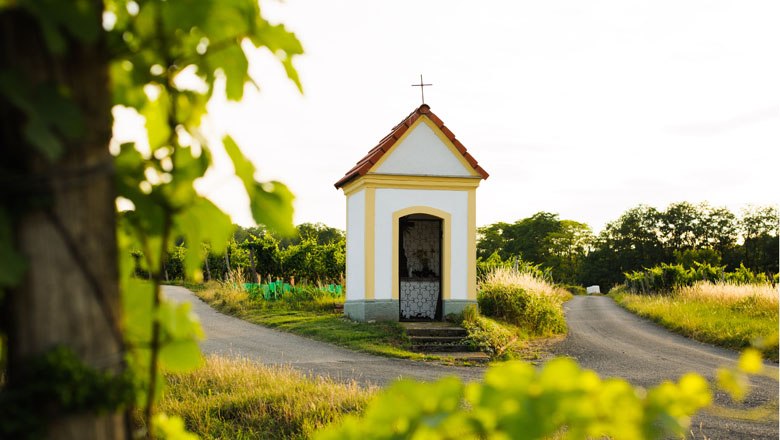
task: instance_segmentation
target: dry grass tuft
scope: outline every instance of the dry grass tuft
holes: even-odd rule
[[[679,297],[684,298],[716,302],[727,306],[731,306],[744,301],[749,298],[759,307],[771,309],[777,309],[779,304],[778,300],[779,296],[777,289],[768,284],[745,284],[698,282],[692,286],[680,288],[676,293]]]
[[[222,357],[209,357],[203,367],[191,373],[167,375],[169,388],[160,402],[160,410],[165,413],[179,415],[184,419],[188,429],[198,434],[203,438],[308,438],[316,430],[339,419],[346,414],[361,412],[374,391],[360,388],[356,382],[340,383],[324,378],[310,378],[288,367],[271,367],[259,365],[247,359],[230,359]]]
[[[536,294],[550,297],[562,302],[567,300],[572,297],[571,293],[566,290],[555,285],[534,274],[515,270],[511,268],[496,268],[486,274],[482,282],[483,285],[497,285],[516,286]]]
[[[765,357],[774,360],[778,360],[778,328],[779,322],[778,291],[769,284],[742,284],[700,282],[689,287],[680,287],[669,295],[642,295],[616,291],[611,294],[618,303],[641,316],[649,318],[672,330],[700,341],[712,343],[725,347],[739,350],[752,346],[760,349]]]

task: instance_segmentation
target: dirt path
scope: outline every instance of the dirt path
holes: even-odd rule
[[[345,381],[355,380],[361,384],[384,385],[402,377],[424,380],[434,380],[445,375],[458,375],[466,381],[480,380],[485,369],[449,366],[381,357],[353,351],[325,343],[260,326],[217,312],[185,288],[174,286],[164,286],[164,292],[167,297],[177,302],[188,301],[193,304],[193,309],[200,319],[207,338],[200,345],[205,354],[213,354],[246,357],[268,365],[287,364],[308,374],[326,376]]]
[[[695,371],[712,380],[717,368],[735,362],[738,353],[702,344],[672,333],[617,306],[611,298],[600,296],[577,296],[565,305],[569,336],[554,348],[554,354],[572,356],[584,367],[595,370],[603,377],[622,377],[634,384],[646,387],[656,385],[666,379],[676,379],[686,372]],[[777,407],[778,397],[778,382],[767,378],[753,379],[751,394],[746,403],[747,407],[770,403],[774,409],[774,416],[768,419],[752,421],[716,418],[706,413],[696,418],[693,425],[697,427],[694,438],[702,438],[702,433],[711,439],[778,439]],[[730,400],[720,392],[716,397],[717,404],[728,405]],[[766,363],[767,368],[777,371],[777,364]],[[700,422],[702,426],[702,431],[697,430]]]

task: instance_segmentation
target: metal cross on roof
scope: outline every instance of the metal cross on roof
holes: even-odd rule
[[[434,84],[427,84],[423,83],[423,77],[421,73],[420,78],[420,84],[412,84],[412,86],[417,86],[421,88],[421,94],[422,104],[425,104],[424,95],[424,87],[427,86],[431,86]]]

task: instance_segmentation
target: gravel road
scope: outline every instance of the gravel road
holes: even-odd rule
[[[164,295],[176,302],[188,301],[192,303],[194,312],[199,316],[206,338],[200,345],[204,353],[249,358],[268,365],[286,364],[308,374],[331,377],[337,380],[350,381],[354,380],[361,384],[382,386],[402,377],[431,381],[447,375],[458,375],[466,381],[480,380],[485,369],[449,366],[398,359],[392,359],[353,351],[340,347],[257,325],[217,312],[185,288],[174,286],[164,286]]]
[[[695,342],[669,332],[620,308],[610,298],[602,296],[578,296],[565,304],[569,333],[568,337],[553,347],[553,354],[573,357],[585,367],[596,371],[603,377],[622,377],[637,385],[649,387],[668,379],[675,380],[685,372],[694,371],[712,379],[717,367],[735,362],[738,353]],[[456,367],[373,356],[256,325],[217,312],[185,288],[166,285],[165,295],[175,301],[190,301],[200,319],[207,338],[201,344],[204,353],[246,357],[268,365],[287,364],[307,374],[329,376],[337,380],[354,381],[367,385],[385,385],[398,378],[405,377],[421,380],[433,380],[446,375],[458,375],[466,381],[480,380],[484,368]],[[776,415],[769,420],[755,421],[719,418],[705,413],[693,420],[695,439],[778,439],[778,423]],[[752,393],[745,404],[749,407],[769,403],[777,414],[778,382],[771,379],[761,378],[753,381]],[[728,405],[729,399],[721,393],[716,396],[717,404]],[[767,363],[767,367],[777,373],[777,364]]]
[[[697,342],[670,332],[617,306],[611,298],[603,296],[577,296],[564,305],[569,331],[568,337],[554,347],[554,354],[574,357],[582,366],[596,371],[603,377],[622,377],[634,384],[646,387],[654,386],[667,379],[675,380],[685,373],[691,371],[697,372],[712,380],[718,367],[735,363],[738,353]],[[774,416],[768,420],[756,421],[717,418],[705,412],[694,420],[696,438],[702,438],[702,433],[709,439],[778,439],[777,403],[778,399],[778,381],[764,377],[752,379],[751,393],[745,404],[747,408],[769,403],[774,409]],[[725,394],[719,392],[716,396],[716,404],[733,406]],[[766,362],[766,367],[777,374],[777,364]]]

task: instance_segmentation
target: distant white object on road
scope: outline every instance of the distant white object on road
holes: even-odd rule
[[[594,285],[592,286],[588,286],[586,289],[587,294],[600,294],[600,288],[598,285]]]

